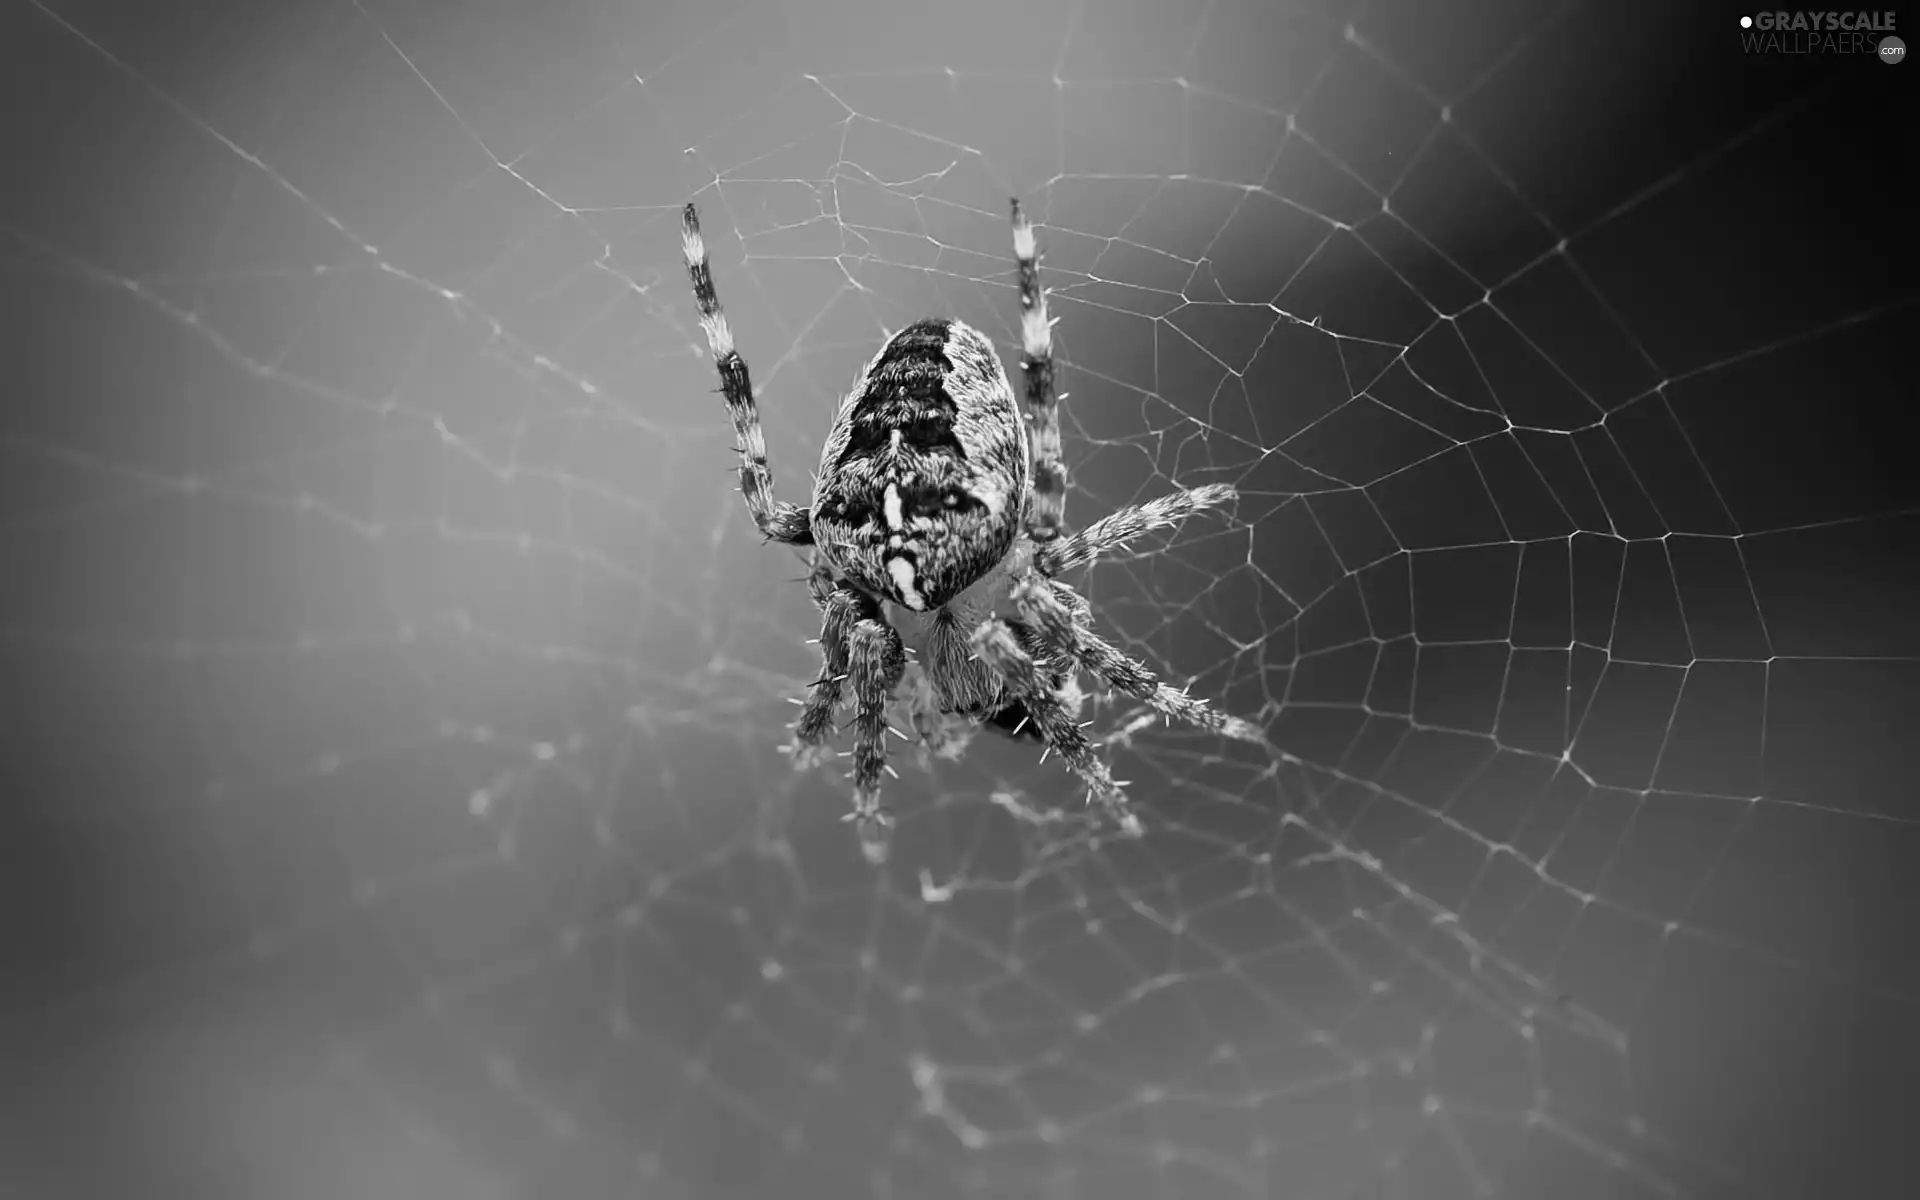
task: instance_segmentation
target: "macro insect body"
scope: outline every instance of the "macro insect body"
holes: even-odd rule
[[[683,209],[683,251],[703,329],[737,438],[740,488],[756,527],[772,542],[813,549],[809,589],[821,613],[822,674],[809,686],[789,749],[798,768],[831,758],[836,711],[852,700],[853,822],[868,861],[885,861],[890,817],[879,801],[887,754],[888,706],[902,693],[925,752],[955,759],[982,725],[1042,740],[1130,832],[1140,829],[1103,757],[1079,723],[1082,670],[1162,714],[1228,737],[1259,741],[1258,728],[1170,685],[1094,631],[1088,602],[1059,576],[1138,536],[1235,498],[1233,487],[1217,484],[1182,490],[1121,510],[1072,533],[1063,527],[1065,490],[1048,312],[1039,282],[1035,232],[1015,199],[1011,211],[1021,310],[1024,415],[996,349],[982,333],[954,318],[918,320],[895,333],[867,363],[839,408],[823,447],[810,509],[777,499],[750,377],[716,292],[694,203]]]

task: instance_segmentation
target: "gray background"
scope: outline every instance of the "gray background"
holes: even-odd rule
[[[1898,181],[1910,74],[1865,60],[1743,58],[1732,7],[1658,4],[925,4],[45,3],[0,12],[5,390],[0,648],[4,661],[0,1191],[29,1197],[1876,1196],[1914,1184],[1906,1089],[1915,1067],[1916,484],[1886,410],[1910,394],[1913,196]],[[782,495],[799,500],[836,398],[885,332],[925,313],[955,313],[1017,350],[1005,198],[1016,192],[1039,220],[1060,351],[1075,522],[1181,484],[1235,482],[1240,502],[1090,571],[1084,585],[1117,640],[1267,728],[1266,749],[1149,727],[1115,752],[1148,836],[1116,843],[1056,761],[998,739],[929,774],[900,753],[894,861],[877,873],[859,862],[839,779],[792,776],[776,747],[814,663],[800,561],[757,542],[730,477],[730,437],[678,261],[677,206],[702,203],[719,286],[757,378]]]

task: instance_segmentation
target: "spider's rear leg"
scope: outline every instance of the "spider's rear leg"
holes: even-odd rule
[[[1129,833],[1139,833],[1139,820],[1126,810],[1126,798],[1120,785],[1113,780],[1109,768],[1033,658],[1021,644],[1007,621],[995,615],[983,620],[969,639],[973,650],[1006,681],[1023,702],[1049,749],[1059,752],[1074,772],[1089,788],[1089,799],[1102,805]]]
[[[1260,741],[1263,735],[1259,727],[1163,682],[1146,664],[1126,654],[1084,626],[1088,606],[1067,584],[1031,575],[1013,588],[1010,597],[1024,620],[1051,650],[1101,678],[1120,692],[1142,702],[1167,718],[1174,718],[1216,734],[1246,741]]]
[[[880,774],[888,768],[885,739],[889,730],[886,711],[906,668],[904,649],[897,631],[878,619],[864,618],[857,622],[848,641],[849,673],[855,697],[854,742],[854,810],[845,818],[855,823],[865,858],[874,865],[886,861],[891,816],[880,806]]]

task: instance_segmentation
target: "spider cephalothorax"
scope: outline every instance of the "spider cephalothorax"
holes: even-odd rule
[[[793,733],[796,765],[812,765],[829,756],[836,712],[852,692],[854,819],[868,860],[884,860],[889,817],[879,804],[880,775],[887,771],[887,710],[903,688],[914,728],[930,754],[956,758],[980,725],[1037,735],[1127,827],[1137,829],[1120,787],[1078,722],[1082,670],[1165,715],[1232,737],[1256,741],[1258,729],[1160,681],[1148,667],[1095,634],[1086,600],[1056,576],[1146,532],[1234,498],[1232,487],[1218,484],[1180,491],[1117,512],[1075,533],[1063,533],[1065,482],[1053,381],[1050,320],[1039,284],[1035,237],[1016,200],[1011,207],[1022,317],[1024,415],[996,351],[982,334],[956,319],[920,320],[893,335],[860,373],[828,433],[810,511],[776,499],[747,366],[737,349],[714,287],[694,204],[683,211],[683,249],[705,333],[739,442],[741,488],[757,527],[772,541],[815,548],[809,589],[822,614],[822,673],[811,686]]]

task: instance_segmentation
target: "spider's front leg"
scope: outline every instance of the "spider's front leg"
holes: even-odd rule
[[[905,653],[900,637],[891,626],[875,618],[861,618],[856,624],[849,639],[849,673],[855,696],[854,791],[854,810],[845,819],[855,823],[865,859],[876,865],[886,860],[891,817],[879,804],[881,772],[888,770],[885,738],[889,730],[886,711],[905,670]]]
[[[830,574],[817,568],[808,583],[823,614],[821,643],[822,672],[811,685],[795,728],[790,751],[797,771],[822,764],[832,754],[831,739],[835,731],[834,714],[842,700],[850,668],[850,639],[858,621],[878,614],[872,601],[844,583],[834,583]]]
[[[1020,698],[1048,747],[1062,755],[1069,767],[1089,787],[1089,798],[1105,807],[1129,834],[1139,833],[1139,820],[1126,810],[1126,797],[1094,745],[1089,741],[1062,698],[1004,618],[990,615],[981,622],[969,639],[973,651],[997,673]]]

